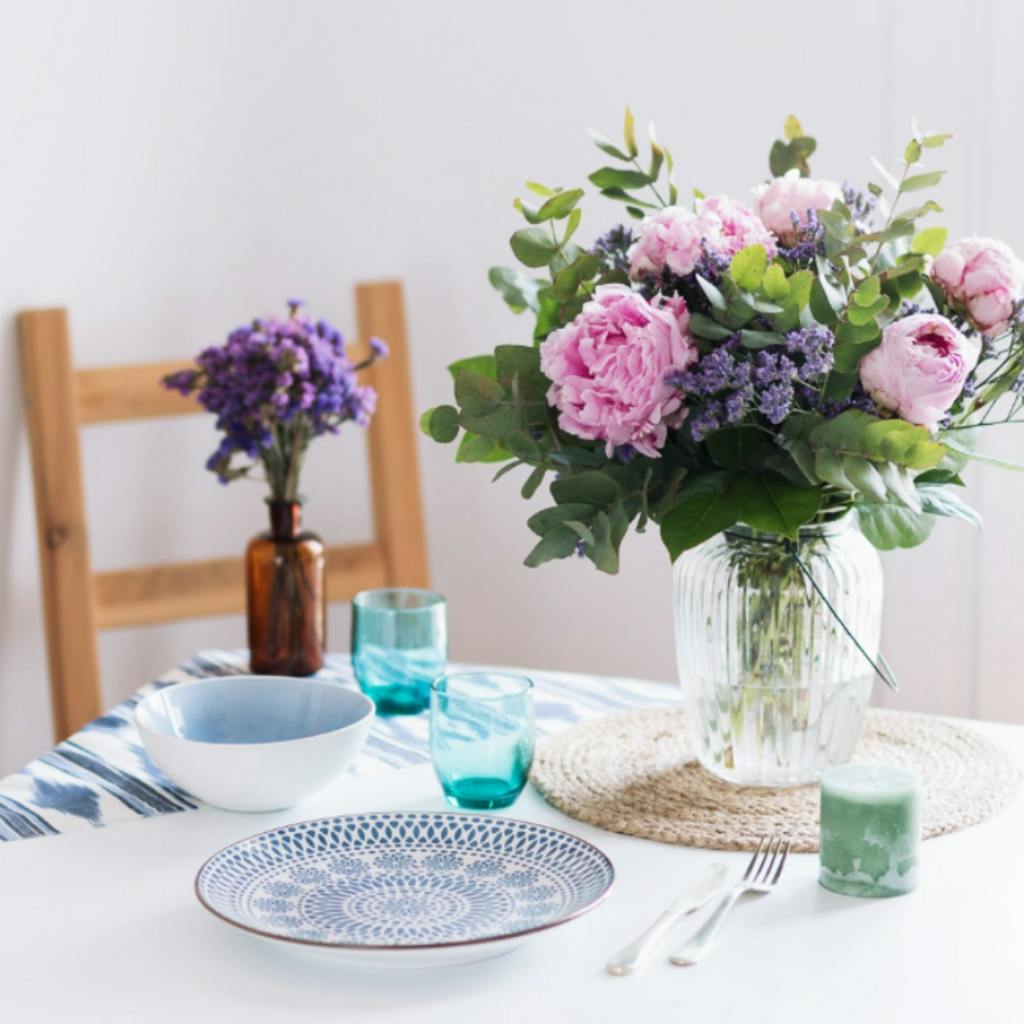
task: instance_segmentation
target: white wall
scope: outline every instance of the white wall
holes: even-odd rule
[[[30,477],[18,386],[13,316],[21,307],[68,305],[78,363],[98,364],[183,356],[297,292],[342,326],[354,323],[350,287],[355,279],[397,276],[406,280],[417,402],[421,408],[447,399],[449,360],[526,336],[486,283],[487,266],[510,259],[504,239],[519,225],[510,201],[527,177],[570,186],[596,166],[586,127],[615,133],[626,101],[675,149],[684,182],[741,195],[766,173],[766,152],[785,115],[795,111],[819,140],[818,174],[861,182],[871,175],[868,156],[900,154],[911,116],[958,135],[941,159],[950,172],[942,197],[953,233],[994,233],[1024,251],[1018,172],[1024,148],[1017,117],[1024,73],[1016,52],[1024,15],[1018,5],[905,3],[778,0],[769,13],[758,3],[520,2],[516,4],[251,0],[0,1],[0,447],[0,772],[50,745]],[[453,466],[451,449],[420,442],[434,583],[450,597],[453,657],[663,678],[673,677],[668,561],[653,534],[627,542],[623,575],[611,580],[574,561],[530,572],[519,564],[530,544],[525,507],[511,481],[491,487],[486,468]],[[905,685],[899,706],[1024,719],[1024,699],[1015,671],[1022,478],[972,471],[972,495],[988,519],[984,536],[945,522],[925,549],[886,558],[889,589],[885,646]],[[99,567],[237,552],[261,523],[259,492],[249,484],[221,488],[201,466],[213,441],[211,427],[199,420],[96,428],[87,433],[85,455],[94,564]],[[109,703],[201,645],[242,645],[242,621],[233,618],[104,636],[101,653]],[[307,474],[308,518],[330,541],[368,535],[364,454],[356,436],[321,443]],[[589,204],[581,238],[607,227],[616,212],[605,202]],[[347,613],[334,610],[332,646],[347,647]],[[1024,455],[1024,433],[994,438],[1006,454]]]

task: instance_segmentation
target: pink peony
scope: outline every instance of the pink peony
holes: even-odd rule
[[[749,207],[724,195],[707,197],[698,204],[698,215],[710,250],[724,257],[731,257],[748,246],[758,244],[765,248],[770,259],[776,255],[776,240],[757,214]]]
[[[1006,329],[1015,305],[1024,291],[1024,267],[1009,247],[997,240],[974,238],[961,240],[950,246],[935,258],[931,272],[933,278],[943,289],[952,304],[966,313],[979,331],[988,336],[998,335]]]
[[[637,278],[650,274],[659,274],[666,268],[673,273],[682,276],[693,272],[701,255],[701,225],[696,214],[680,206],[671,206],[657,211],[645,217],[638,230],[638,239],[629,249],[630,277]]]
[[[710,254],[729,259],[747,245],[762,244],[771,259],[776,255],[776,241],[752,209],[726,196],[712,196],[700,201],[696,213],[677,206],[664,208],[647,216],[638,229],[638,238],[629,251],[630,274],[634,279],[649,274],[659,274],[666,269],[679,276],[689,274],[696,268],[705,248]]]
[[[697,349],[688,329],[689,313],[682,298],[657,299],[652,304],[624,285],[600,285],[573,322],[551,333],[540,347],[541,370],[552,381],[547,397],[549,404],[559,410],[558,425],[568,433],[584,439],[604,441],[606,454],[610,457],[616,447],[628,444],[645,456],[656,458],[666,441],[668,426],[681,422],[686,413],[678,390],[664,382],[667,371],[684,368],[697,359]]]
[[[917,425],[933,428],[953,404],[962,391],[967,377],[978,361],[981,344],[962,335],[947,318],[936,314],[917,314],[895,321],[884,328],[881,344],[862,359],[859,368],[861,383],[876,404]]]
[[[754,189],[756,211],[765,226],[783,241],[790,243],[794,241],[796,233],[792,215],[795,214],[801,227],[808,223],[808,211],[828,210],[836,199],[842,199],[842,188],[835,182],[800,177],[798,169],[792,169],[783,176]]]

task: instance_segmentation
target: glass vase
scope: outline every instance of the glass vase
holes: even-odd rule
[[[875,671],[810,584],[792,551],[779,536],[736,527],[683,554],[676,563],[674,582],[677,662],[688,724],[700,763],[718,778],[741,785],[790,786],[815,782],[827,766],[847,762],[852,755],[872,689]],[[878,554],[846,517],[836,522],[801,529],[796,551],[808,572],[865,650],[875,659],[881,631],[883,580]]]
[[[269,501],[270,530],[257,535],[249,542],[246,553],[247,614],[251,672],[256,674],[304,676],[317,672],[323,665],[326,624],[324,577],[325,556],[323,544],[317,534],[302,530],[302,508],[299,502]]]

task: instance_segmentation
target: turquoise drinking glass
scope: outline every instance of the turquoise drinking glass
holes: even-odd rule
[[[431,682],[445,671],[447,660],[447,637],[446,604],[443,596],[432,591],[410,588],[386,588],[360,592],[353,598],[351,636],[351,647],[354,672],[362,691],[373,700],[380,715],[418,714],[429,706]]]
[[[475,810],[507,808],[517,799],[527,781],[534,751],[533,683],[529,678],[518,675],[488,672],[450,673],[437,679],[431,689],[430,744],[432,763],[447,800],[456,807]]]

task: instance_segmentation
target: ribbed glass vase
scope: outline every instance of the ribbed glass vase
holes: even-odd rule
[[[827,766],[847,762],[852,755],[873,685],[873,669],[811,585],[790,549],[779,536],[735,527],[678,558],[674,581],[677,662],[689,727],[701,765],[720,778],[739,785],[792,786],[816,781]],[[796,552],[818,586],[872,659],[878,652],[884,583],[878,554],[846,518],[835,523],[802,528]]]

